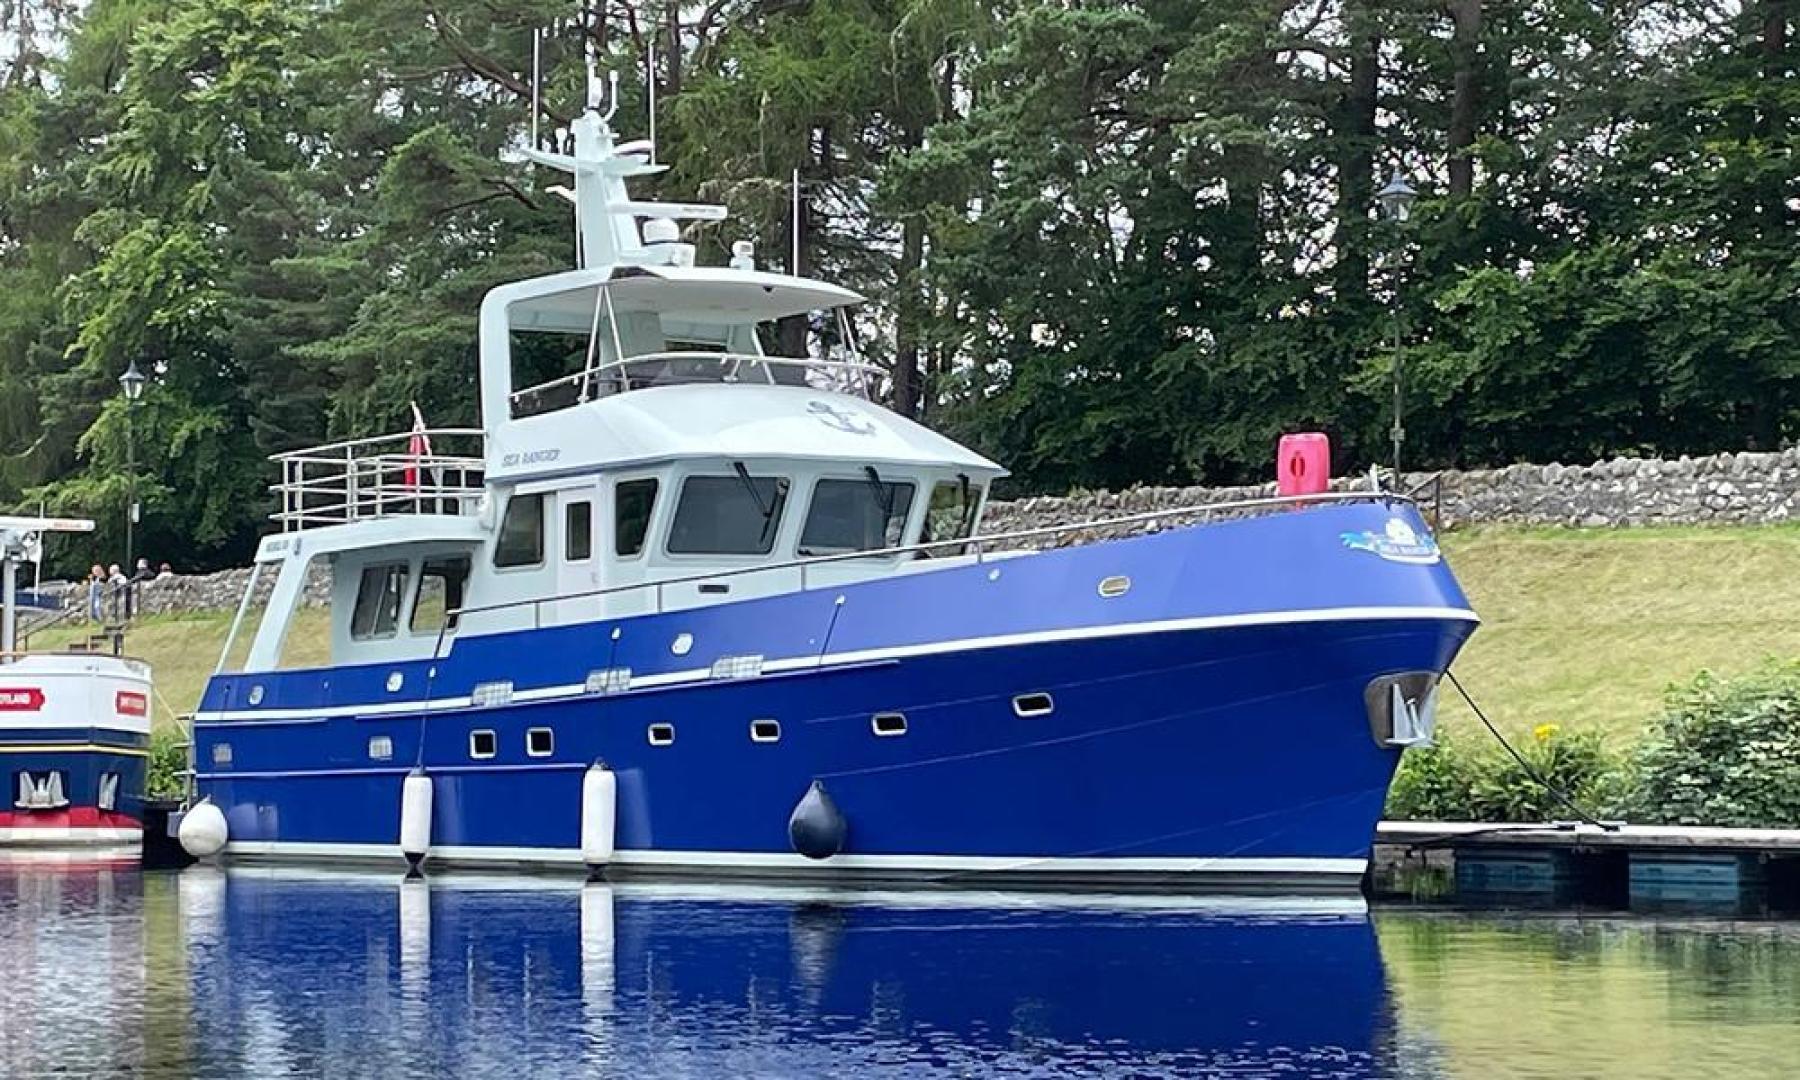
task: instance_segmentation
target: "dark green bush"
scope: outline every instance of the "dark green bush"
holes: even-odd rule
[[[1751,827],[1800,827],[1800,661],[1769,662],[1750,674],[1727,680],[1703,671],[1687,685],[1670,690],[1664,714],[1654,722],[1633,757],[1632,781],[1626,807],[1636,822]]]
[[[1451,738],[1440,733],[1437,747],[1407,750],[1389,795],[1386,813],[1392,819],[1455,821],[1533,822],[1571,819],[1576,813],[1546,788],[1497,744],[1470,746],[1466,736]],[[1565,734],[1555,725],[1539,725],[1530,738],[1514,744],[1536,772],[1594,814],[1605,814],[1617,805],[1621,771],[1597,731],[1581,731]]]
[[[150,741],[146,791],[150,797],[177,797],[186,794],[187,752],[186,748],[187,734],[178,728],[162,727],[153,732]]]

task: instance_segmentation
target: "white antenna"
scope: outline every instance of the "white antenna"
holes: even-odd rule
[[[649,162],[653,166],[657,160],[657,88],[654,38],[646,45],[646,84],[648,107],[648,122]]]
[[[531,117],[530,124],[531,147],[536,150],[540,145],[539,138],[541,68],[541,31],[534,28],[532,39]]]
[[[594,44],[591,36],[584,35],[584,50],[586,77],[586,105],[588,109],[597,109],[599,104],[599,91],[596,73],[596,60]]]
[[[801,193],[799,168],[795,168],[792,173],[792,213],[790,274],[798,276],[800,272],[801,230]]]

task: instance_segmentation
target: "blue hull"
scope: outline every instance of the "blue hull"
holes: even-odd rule
[[[0,846],[121,842],[141,826],[146,770],[146,739],[142,734],[104,729],[77,730],[8,728],[0,732],[0,820]],[[33,809],[17,806],[21,773],[40,778],[57,773],[66,805]],[[112,774],[110,805],[102,806],[102,783]]]
[[[316,880],[198,870],[179,879],[183,935],[190,942],[197,1056],[256,1072],[257,1024],[289,1034],[277,1047],[353,1048],[370,1074],[478,1075],[508,1069],[539,1075],[800,1076],[871,1075],[1264,1075],[1386,1077],[1396,1071],[1384,969],[1374,929],[1352,900],[1264,909],[1258,901],[1214,901],[1203,907],[1123,906],[1051,894],[832,891],[516,882],[377,882],[331,874]]]
[[[581,783],[588,765],[603,760],[618,777],[617,869],[674,872],[1016,878],[1043,882],[1199,878],[1214,885],[1355,886],[1400,752],[1373,737],[1365,689],[1382,674],[1442,672],[1475,624],[1445,567],[1394,564],[1337,543],[1341,530],[1402,512],[1357,505],[1290,514],[857,585],[609,622],[466,638],[440,663],[221,677],[211,684],[197,742],[201,789],[226,811],[233,855],[395,859],[402,779],[418,763],[434,778],[433,858],[506,864],[579,862]],[[788,814],[817,779],[849,822],[843,855],[815,863],[791,852]],[[765,658],[757,678],[708,678],[714,660],[752,654]],[[631,690],[583,692],[588,671],[631,668]],[[465,695],[496,678],[513,682],[510,703],[472,706]],[[1125,597],[1103,598],[1094,583],[1117,573],[1133,579]],[[903,714],[905,734],[882,736],[871,728],[875,713]],[[549,729],[553,753],[527,754],[527,729]],[[493,731],[494,757],[471,758],[471,732]],[[1048,714],[1020,716],[1019,697],[1048,695]],[[778,722],[777,741],[752,740],[756,720]],[[652,725],[673,726],[670,745],[651,745]],[[671,655],[676,635],[692,635],[691,653]],[[371,760],[371,740],[391,755]]]

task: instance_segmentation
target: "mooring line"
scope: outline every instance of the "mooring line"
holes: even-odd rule
[[[1532,780],[1574,812],[1582,822],[1609,832],[1619,831],[1620,822],[1603,822],[1579,803],[1568,793],[1553,783],[1533,766],[1501,733],[1486,715],[1450,669],[1446,668],[1445,675],[1471,709],[1495,739],[1501,744]]]

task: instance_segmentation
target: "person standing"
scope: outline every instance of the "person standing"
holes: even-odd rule
[[[99,564],[93,564],[88,577],[88,617],[95,622],[102,622],[103,605],[106,576],[104,568]]]
[[[107,570],[106,585],[111,595],[110,612],[116,622],[122,617],[128,620],[130,616],[128,590],[128,581],[119,564],[113,563]]]

